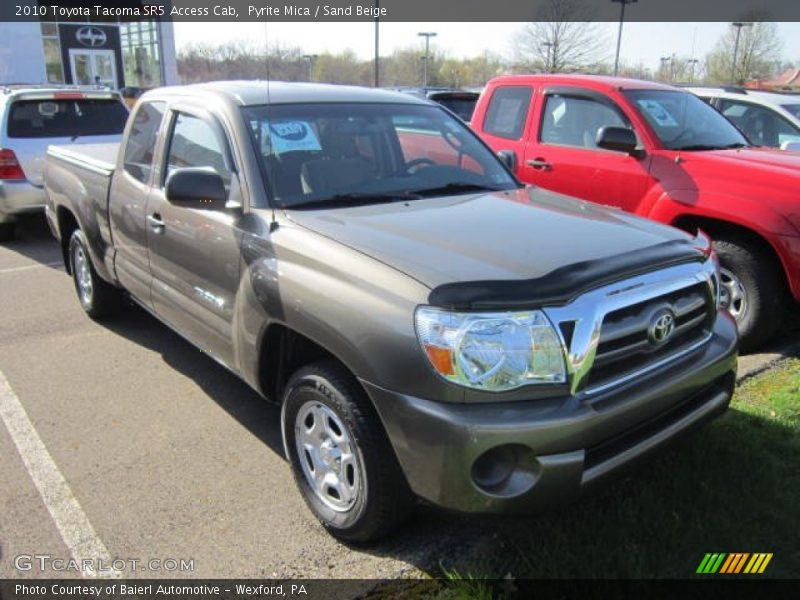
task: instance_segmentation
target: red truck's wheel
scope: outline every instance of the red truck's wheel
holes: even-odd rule
[[[782,276],[773,259],[763,248],[745,239],[734,236],[726,237],[720,236],[713,244],[719,258],[722,272],[721,301],[722,305],[729,310],[736,320],[740,336],[740,348],[745,351],[753,350],[770,339],[777,331],[780,326],[785,309],[785,293],[782,283]]]
[[[322,361],[303,368],[293,375],[287,385],[282,408],[282,424],[284,447],[297,484],[307,504],[326,529],[335,536],[351,542],[367,542],[381,537],[397,526],[408,514],[413,504],[413,498],[381,423],[367,397],[353,376],[335,361]]]
[[[91,260],[85,236],[81,230],[77,228],[70,237],[69,250],[70,268],[80,304],[86,313],[93,319],[100,319],[118,311],[121,305],[121,291],[103,280],[97,274]]]

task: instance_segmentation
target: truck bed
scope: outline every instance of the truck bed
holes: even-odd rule
[[[47,153],[61,160],[90,170],[102,174],[109,175],[114,171],[119,143],[91,144],[67,146],[50,146]]]

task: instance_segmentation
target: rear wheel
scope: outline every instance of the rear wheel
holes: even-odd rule
[[[753,350],[774,336],[780,326],[786,307],[786,298],[782,274],[771,255],[759,245],[745,238],[737,236],[720,236],[713,244],[720,261],[721,271],[721,292],[720,296],[722,307],[727,308],[736,321],[739,331],[741,349],[747,351]]]
[[[413,498],[384,430],[369,400],[353,376],[335,361],[323,361],[303,368],[291,377],[285,392],[282,413],[282,425],[285,451],[292,468],[296,483],[308,506],[326,529],[336,537],[353,542],[365,542],[379,538],[393,529],[408,515],[413,504]]]
[[[69,256],[72,275],[79,301],[85,312],[93,319],[101,319],[115,313],[120,309],[122,302],[122,292],[98,276],[91,260],[86,239],[82,231],[78,229],[73,232],[69,244]]]
[[[7,222],[5,223],[0,223],[0,242],[10,241],[14,238],[15,230],[15,222]]]

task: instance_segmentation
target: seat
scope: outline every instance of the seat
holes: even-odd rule
[[[301,172],[302,191],[307,194],[330,194],[347,191],[375,178],[375,171],[373,165],[367,161],[359,158],[342,158],[338,159],[320,159],[309,161],[302,165]]]

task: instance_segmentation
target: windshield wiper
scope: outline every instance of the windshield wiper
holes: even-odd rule
[[[732,149],[750,147],[748,144],[738,142],[726,145],[703,145],[701,144],[682,146],[673,149],[679,151],[698,151],[717,150]]]
[[[453,182],[443,185],[430,188],[426,188],[414,190],[414,193],[426,196],[453,194],[464,192],[495,191],[503,191],[507,188],[500,188],[479,184],[464,182]]]
[[[282,207],[286,209],[301,209],[330,208],[366,205],[418,199],[420,196],[415,192],[408,193],[394,193],[390,194],[384,193],[354,193],[338,194],[329,197],[301,202],[294,204],[287,204]]]

